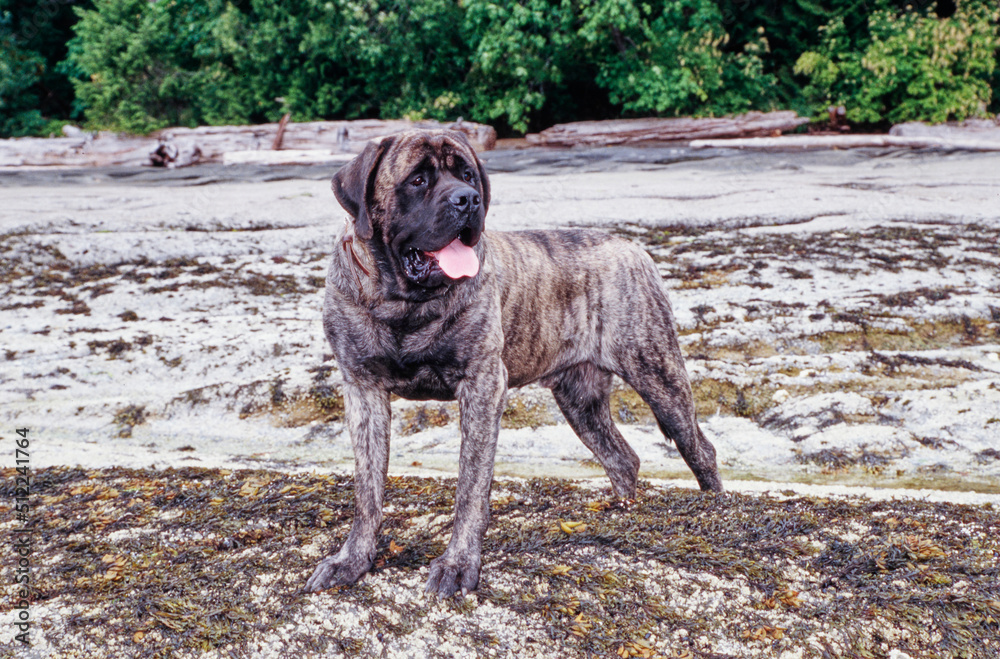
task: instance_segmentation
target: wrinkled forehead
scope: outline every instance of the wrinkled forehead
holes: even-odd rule
[[[470,148],[445,131],[414,131],[400,135],[394,143],[386,159],[386,175],[393,181],[398,181],[408,176],[415,169],[428,161],[434,169],[453,169],[459,161],[470,165],[476,162],[476,156]]]

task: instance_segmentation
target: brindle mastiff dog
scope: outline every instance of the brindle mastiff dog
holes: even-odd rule
[[[458,400],[462,436],[453,533],[445,553],[431,562],[427,591],[443,596],[474,590],[478,584],[497,439],[508,388],[537,382],[550,389],[571,427],[604,467],[617,497],[634,497],[640,460],[613,424],[609,403],[613,375],[618,375],[648,403],[664,435],[675,443],[703,490],[722,491],[713,447],[699,429],[670,306],[656,265],[640,247],[598,231],[576,230],[486,233],[483,226],[491,191],[484,167],[460,133],[419,131],[390,137],[371,145],[333,177],[332,188],[351,218],[340,237],[326,281],[324,327],[344,378],[345,414],[355,453],[355,518],[341,550],[324,558],[304,587],[308,592],[357,581],[373,566],[382,511],[390,438],[390,394],[417,400]]]

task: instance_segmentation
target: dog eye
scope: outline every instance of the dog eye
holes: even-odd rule
[[[474,176],[471,170],[466,170],[463,176],[463,180],[466,182],[472,182],[474,178]]]
[[[424,176],[418,175],[411,180],[410,184],[415,187],[419,187],[425,184],[425,180]]]

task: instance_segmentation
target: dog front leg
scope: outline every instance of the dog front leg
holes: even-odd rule
[[[475,589],[478,585],[481,562],[482,541],[488,524],[489,512],[489,497],[493,474],[495,453],[501,417],[505,406],[507,373],[497,354],[487,362],[475,365],[469,370],[475,373],[460,384],[458,391],[462,437],[458,481],[455,500],[455,517],[451,539],[445,552],[431,562],[429,578],[426,591],[447,598],[460,590],[463,595]]]
[[[391,412],[388,392],[379,388],[344,384],[345,415],[353,446],[355,458],[354,488],[355,492],[355,515],[349,535],[340,550],[322,560],[303,589],[308,592],[316,592],[333,586],[353,583],[370,570],[375,558],[377,533],[382,521],[382,510],[388,463]]]

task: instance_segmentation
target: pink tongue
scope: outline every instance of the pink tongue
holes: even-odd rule
[[[430,252],[437,260],[443,272],[451,279],[458,279],[464,276],[473,277],[479,272],[479,260],[473,249],[463,244],[460,239],[457,238],[441,250],[436,252]]]

